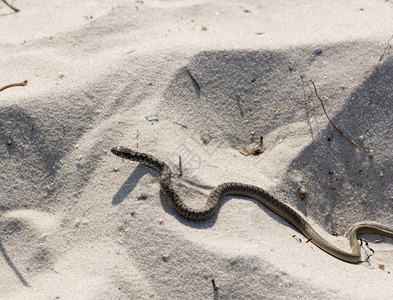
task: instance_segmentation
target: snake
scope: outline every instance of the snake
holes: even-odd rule
[[[158,172],[160,175],[159,181],[160,185],[160,189],[166,200],[177,213],[188,220],[199,221],[205,220],[215,214],[219,205],[220,199],[229,195],[248,197],[256,200],[272,211],[286,220],[296,228],[312,243],[327,253],[343,261],[350,263],[357,263],[362,262],[361,253],[361,246],[358,241],[358,235],[363,234],[377,234],[393,238],[393,229],[376,222],[366,222],[356,223],[349,228],[346,235],[349,241],[351,252],[344,251],[329,242],[319,235],[306,220],[294,209],[276,198],[263,189],[253,185],[236,182],[228,182],[220,184],[213,188],[209,195],[205,204],[202,208],[196,209],[189,206],[181,199],[171,183],[172,173],[170,167],[164,162],[148,154],[132,150],[126,147],[118,146],[111,149],[112,153],[120,157],[134,161],[151,168]]]

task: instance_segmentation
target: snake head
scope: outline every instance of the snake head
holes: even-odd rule
[[[130,159],[135,155],[135,151],[132,150],[128,148],[120,146],[116,147],[113,147],[111,150],[112,153],[116,155],[121,157]]]

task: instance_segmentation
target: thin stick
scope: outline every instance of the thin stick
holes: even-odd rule
[[[10,84],[0,88],[0,92],[8,88],[19,86],[26,86],[28,84],[28,80],[25,80],[25,81],[18,83],[16,83]]]
[[[387,44],[386,47],[385,47],[383,52],[380,57],[379,62],[381,62],[386,53],[389,47],[390,48],[391,48],[391,44],[390,43],[393,39],[393,33],[392,35],[389,40],[388,40],[386,44]]]
[[[20,10],[11,5],[6,2],[6,0],[2,0],[2,2],[6,4],[7,6],[13,10],[15,11],[13,12],[19,12]]]
[[[182,169],[182,164],[181,155],[179,155],[179,177],[182,177],[183,172]]]
[[[381,63],[383,59],[389,48],[393,47],[392,46],[390,43],[393,39],[393,34],[388,41],[387,40],[386,45],[378,61],[378,63],[376,67],[370,71],[366,72],[365,75],[367,75],[374,72],[379,70],[381,66]]]
[[[216,280],[212,279],[211,280],[213,287],[214,291],[216,291],[220,288],[216,286],[215,281]]]
[[[326,111],[324,103],[322,99],[319,95],[315,84],[312,79],[310,79],[306,77],[301,77],[301,80],[307,84],[310,87],[308,82],[311,82],[312,85],[314,90],[315,94],[320,101],[322,107],[325,115],[334,128],[345,138],[351,143],[355,146],[363,150],[366,150],[367,148],[358,144],[353,141],[347,136],[345,135],[341,129],[337,126],[335,124],[328,115]]]

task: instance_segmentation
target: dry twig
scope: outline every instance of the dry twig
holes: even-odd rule
[[[19,86],[26,86],[28,84],[28,80],[26,80],[24,81],[19,83],[15,83],[4,86],[0,88],[0,92],[8,88]]]
[[[335,124],[328,115],[326,111],[324,103],[322,99],[319,95],[315,84],[312,79],[310,79],[306,77],[301,77],[301,80],[305,83],[307,84],[311,91],[313,91],[312,90],[309,84],[311,83],[315,94],[318,99],[319,99],[325,115],[334,128],[345,138],[352,144],[360,149],[364,150],[368,149],[367,148],[358,144],[351,140],[348,136],[344,134],[342,130],[336,125]]]
[[[391,48],[392,45],[390,43],[393,39],[393,33],[392,35],[388,41],[387,40],[386,47],[385,46],[384,50],[380,57],[379,62],[380,63],[385,55],[389,48]]]
[[[13,12],[17,12],[21,11],[18,9],[6,2],[6,0],[0,0],[10,8],[13,10],[15,11]]]
[[[379,59],[376,67],[370,71],[366,72],[365,75],[366,75],[370,74],[379,70],[381,66],[381,63],[388,50],[388,49],[392,47],[391,42],[393,39],[393,33],[392,35],[386,43],[386,45]]]
[[[220,287],[216,286],[215,281],[216,280],[212,279],[211,280],[213,287],[214,291],[216,291],[220,289],[218,288]]]
[[[183,174],[182,165],[181,155],[179,155],[179,177],[182,177]]]

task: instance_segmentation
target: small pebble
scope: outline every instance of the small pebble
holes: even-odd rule
[[[164,220],[163,222],[163,219],[159,218],[161,219],[158,219],[159,224],[163,224]]]
[[[79,227],[81,222],[79,219],[76,219],[74,222],[74,227]]]
[[[143,194],[140,195],[136,198],[139,200],[146,200],[148,198],[148,194],[143,193]]]
[[[261,35],[265,33],[262,31],[257,31],[256,30],[255,35]]]
[[[158,114],[153,114],[155,115],[149,115],[145,117],[148,121],[158,121],[159,119],[159,118]]]
[[[313,53],[314,55],[318,55],[322,54],[322,49],[320,48],[318,48],[314,50]]]
[[[134,216],[136,213],[136,211],[134,210],[131,211],[131,216]]]
[[[202,140],[203,144],[207,144],[211,141],[212,137],[211,136],[207,134],[203,134],[201,137],[201,142]]]
[[[201,29],[201,31],[207,31],[207,27],[206,26],[202,26]]]
[[[306,197],[308,193],[308,190],[303,187],[302,186],[299,190],[299,198],[302,200],[304,200]]]

